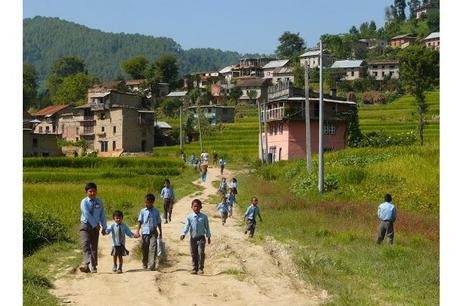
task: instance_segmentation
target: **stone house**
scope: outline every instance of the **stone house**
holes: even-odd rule
[[[253,77],[260,78],[264,77],[264,71],[263,67],[272,61],[277,59],[266,57],[261,57],[259,58],[242,58],[239,63],[232,68],[233,77]]]
[[[391,37],[390,44],[391,48],[395,49],[396,48],[404,48],[410,45],[411,45],[415,44],[416,40],[416,37],[410,34],[402,34],[404,35],[399,35],[392,38]]]
[[[264,75],[263,78],[268,79],[273,79],[273,71],[277,68],[284,67],[289,65],[289,60],[273,60],[275,61],[271,61],[262,67]]]
[[[70,113],[71,115],[73,110],[73,106],[69,104],[65,105],[56,105],[48,106],[31,115],[38,121],[33,128],[33,133],[40,134],[53,134],[57,135],[62,133],[60,121],[62,120],[63,115]]]
[[[319,67],[320,57],[320,52],[319,48],[315,48],[307,51],[301,55],[299,56],[300,62],[303,67],[304,67],[306,62],[307,64],[308,62],[309,68],[314,68]],[[332,57],[328,54],[327,50],[323,50],[323,67],[328,67],[331,65],[332,61]]]
[[[438,32],[434,32],[430,34],[424,39],[425,45],[428,48],[439,51],[440,49],[440,33]]]
[[[400,66],[398,60],[374,60],[368,62],[368,75],[372,77],[377,80],[382,80],[386,77],[393,79],[399,79],[399,70]]]
[[[55,134],[40,134],[34,133],[31,128],[23,128],[23,157],[29,157],[33,156],[38,157],[59,156],[63,155],[61,150],[58,145],[59,135]]]
[[[275,84],[279,82],[286,81],[293,83],[294,83],[294,76],[292,67],[286,66],[282,67],[277,67],[277,68],[273,70],[272,76],[272,84]]]
[[[240,78],[235,86],[236,87],[241,89],[242,93],[239,99],[239,102],[257,104],[257,103],[266,101],[267,95],[267,90],[269,85],[271,84],[269,79],[259,78],[248,78],[246,79]],[[248,94],[251,91],[255,91],[256,93],[255,98],[251,99]]]
[[[333,68],[344,73],[343,80],[353,80],[361,78],[364,78],[366,75],[366,69],[365,71],[366,62],[362,60],[338,60],[340,61],[335,61],[331,68]]]

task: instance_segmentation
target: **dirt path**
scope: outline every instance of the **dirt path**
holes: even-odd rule
[[[100,248],[98,274],[89,274],[79,273],[66,275],[58,279],[52,292],[62,301],[67,304],[86,305],[290,305],[318,305],[325,298],[324,294],[314,291],[287,271],[293,269],[287,254],[274,243],[267,242],[263,245],[252,244],[245,236],[241,227],[242,213],[247,201],[240,199],[240,209],[237,208],[233,218],[229,218],[226,225],[222,226],[214,203],[209,203],[208,196],[216,193],[216,189],[212,185],[212,181],[220,180],[219,169],[209,167],[207,181],[203,184],[204,190],[185,197],[178,201],[174,207],[172,222],[163,226],[163,238],[166,243],[168,254],[167,262],[160,266],[159,271],[142,271],[141,262],[130,256],[125,257],[124,274],[112,274],[111,242],[110,236],[101,236],[99,244]],[[191,275],[191,257],[189,251],[188,236],[183,242],[178,239],[186,216],[191,212],[190,205],[193,198],[204,200],[203,212],[209,217],[213,243],[206,245],[205,275]],[[127,248],[132,251],[139,240],[127,238]],[[225,175],[228,179],[232,175],[227,171]],[[154,204],[158,207],[161,199]],[[202,184],[197,179],[196,184]]]

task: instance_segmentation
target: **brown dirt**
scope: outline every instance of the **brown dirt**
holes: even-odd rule
[[[218,168],[209,167],[207,181],[203,184],[197,180],[196,185],[201,184],[204,188],[202,192],[196,192],[179,200],[174,206],[172,223],[163,224],[163,237],[167,250],[167,261],[160,265],[159,271],[143,271],[139,260],[130,255],[124,258],[124,274],[112,273],[111,240],[110,236],[101,236],[99,244],[100,248],[98,274],[70,273],[57,279],[51,292],[67,305],[71,304],[80,305],[290,305],[318,305],[327,298],[327,292],[315,290],[299,279],[286,248],[272,239],[267,239],[261,244],[254,244],[243,234],[242,221],[242,210],[246,208],[246,201],[240,198],[233,217],[229,218],[226,225],[222,226],[214,203],[209,203],[208,197],[216,193],[216,188],[212,186],[212,181],[221,180]],[[208,215],[212,234],[211,244],[206,246],[205,275],[191,275],[191,257],[189,251],[188,237],[182,242],[179,238],[187,214],[191,212],[189,203],[197,197],[204,201],[203,212]],[[140,240],[127,238],[127,248],[132,252]],[[232,177],[231,173],[226,171],[226,178]]]

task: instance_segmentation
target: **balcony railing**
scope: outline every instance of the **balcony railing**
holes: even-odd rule
[[[267,115],[266,119],[269,123],[271,121],[288,120],[294,120],[292,121],[301,120],[305,120],[305,114],[303,108],[293,108],[278,107],[272,108],[267,110]],[[329,111],[324,111],[324,120],[345,120],[346,112],[340,112],[332,110],[327,110]],[[319,110],[310,109],[310,119],[317,120],[319,119]],[[265,113],[262,109],[261,119],[264,120]]]

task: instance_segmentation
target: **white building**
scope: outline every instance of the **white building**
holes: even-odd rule
[[[337,69],[344,72],[345,76],[341,79],[346,80],[353,80],[365,77],[366,73],[365,68],[366,62],[362,60],[338,60],[340,61],[335,61],[331,68]]]

